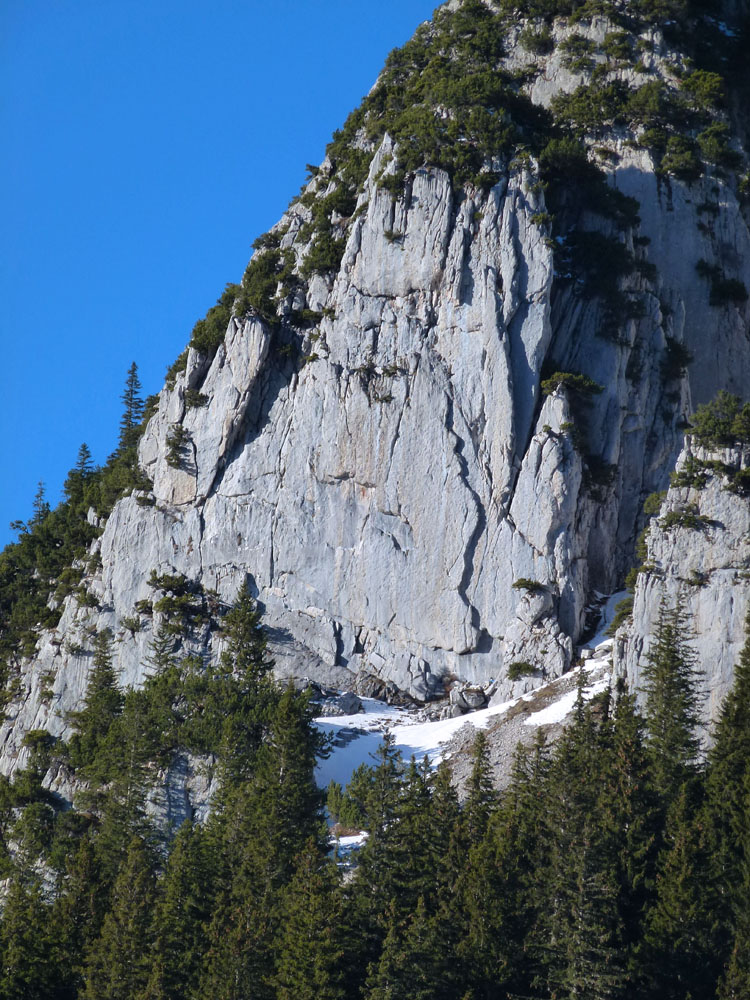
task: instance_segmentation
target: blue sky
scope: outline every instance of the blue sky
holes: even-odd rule
[[[306,163],[319,163],[331,134],[370,88],[389,50],[407,40],[421,21],[431,16],[435,0],[381,0],[377,3],[209,0],[15,0],[0,5],[0,130],[5,142],[0,164],[0,193],[4,236],[0,264],[0,341],[4,372],[0,427],[0,546],[13,539],[9,520],[29,517],[37,482],[43,480],[53,506],[82,441],[88,443],[97,462],[103,462],[116,443],[124,378],[132,360],[138,363],[145,395],[161,388],[165,370],[186,344],[193,325],[215,301],[227,282],[240,280],[255,238],[277,220],[304,180]]]

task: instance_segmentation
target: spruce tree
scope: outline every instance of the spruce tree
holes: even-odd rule
[[[668,1000],[682,1000],[686,997],[712,997],[721,969],[724,946],[717,928],[715,886],[711,883],[709,861],[710,841],[703,813],[700,808],[701,791],[700,780],[684,782],[669,808],[664,835],[664,845],[659,858],[656,883],[656,898],[646,917],[644,937],[644,956],[651,992]]]
[[[121,714],[124,697],[117,684],[111,656],[111,633],[109,628],[97,633],[94,639],[92,666],[83,707],[71,717],[76,730],[70,741],[70,757],[74,767],[83,769],[86,776],[96,780],[106,780],[111,761],[103,758],[100,753],[113,722]]]
[[[154,942],[149,979],[145,997],[160,997],[164,1000],[183,1000],[188,991],[197,990],[205,949],[205,924],[211,914],[211,891],[212,871],[202,829],[186,820],[176,835],[160,887],[160,898],[154,913],[151,935]]]
[[[137,442],[139,426],[143,416],[144,408],[144,402],[141,396],[142,387],[138,375],[137,363],[133,362],[128,370],[125,386],[121,399],[124,407],[120,423],[119,451],[121,455],[133,448]]]
[[[343,952],[338,874],[334,865],[320,854],[319,847],[310,840],[298,860],[295,872],[280,900],[280,929],[277,942],[277,965],[275,979],[278,1000],[342,1000],[346,995],[342,964]]]
[[[53,904],[51,918],[51,925],[55,943],[55,961],[58,977],[60,998],[75,1000],[83,986],[83,966],[90,947],[100,931],[107,900],[107,888],[103,883],[93,843],[89,835],[84,835],[75,851],[68,859],[60,890]]]
[[[53,942],[49,933],[49,910],[43,901],[39,880],[30,873],[16,871],[5,898],[0,931],[0,1000],[52,1000],[58,981]]]
[[[549,806],[554,834],[548,875],[549,893],[546,949],[548,969],[547,977],[553,992],[560,991],[564,996],[606,1000],[624,995],[626,984],[619,905],[618,863],[619,853],[616,832],[606,820],[605,808],[611,805],[602,794],[600,783],[592,778],[601,768],[609,749],[591,707],[582,702],[582,673],[574,720],[557,744],[550,788]]]
[[[714,734],[714,743],[710,753],[707,780],[708,803],[715,839],[714,878],[719,882],[728,904],[735,887],[741,884],[743,867],[745,860],[741,846],[745,842],[746,820],[746,785],[750,771],[750,610],[746,619],[746,641],[735,669],[733,685],[722,706]]]
[[[699,742],[696,732],[700,720],[699,707],[699,672],[696,665],[696,656],[690,645],[691,633],[682,600],[670,609],[662,598],[653,639],[648,649],[643,671],[648,741],[654,785],[665,806],[676,797],[683,783],[696,773],[699,761]]]
[[[709,759],[707,779],[707,811],[712,836],[711,869],[711,882],[716,892],[717,916],[722,928],[721,939],[728,944],[723,956],[730,965],[723,983],[724,996],[743,996],[740,985],[743,974],[750,976],[750,961],[746,957],[746,949],[750,947],[750,840],[748,821],[750,816],[750,610],[746,619],[746,640],[736,666],[733,685],[722,706]],[[750,977],[745,988],[750,995]]]
[[[455,967],[446,951],[440,923],[436,916],[430,914],[424,900],[421,896],[412,915],[399,921],[393,905],[387,913],[388,929],[378,962],[370,967],[365,995],[365,1000],[458,1000],[459,995],[455,975]]]
[[[152,857],[144,841],[135,836],[131,841],[126,856],[113,887],[109,911],[105,917],[100,935],[92,944],[84,971],[85,988],[82,996],[87,1000],[134,1000],[147,985],[149,970],[151,918],[155,901],[155,883]]]

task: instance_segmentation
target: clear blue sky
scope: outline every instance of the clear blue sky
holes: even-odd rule
[[[8,0],[0,5],[0,127],[4,148],[0,164],[0,203],[3,238],[0,278],[3,391],[0,403],[0,546],[13,539],[8,521],[29,516],[37,482],[43,480],[53,506],[82,441],[88,443],[97,462],[103,462],[116,443],[124,378],[132,360],[138,363],[145,394],[159,391],[165,370],[184,347],[195,321],[212,305],[228,281],[240,280],[255,238],[277,220],[304,180],[306,163],[319,163],[331,134],[372,85],[389,50],[407,40],[421,21],[431,16],[436,0],[379,0],[375,3],[230,0]]]

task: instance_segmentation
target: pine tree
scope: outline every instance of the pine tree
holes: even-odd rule
[[[665,806],[676,797],[683,783],[696,773],[699,760],[699,741],[695,733],[700,720],[698,705],[698,685],[699,673],[696,666],[696,656],[690,645],[690,630],[682,601],[670,610],[662,598],[653,641],[648,650],[643,670],[648,742],[654,785]]]
[[[85,988],[82,995],[87,1000],[134,1000],[147,985],[151,939],[150,927],[155,898],[155,884],[152,859],[144,841],[136,836],[130,843],[127,854],[113,887],[109,911],[105,917],[100,935],[92,945],[85,968]]]
[[[137,363],[133,362],[128,370],[125,387],[121,398],[124,408],[120,423],[119,452],[123,454],[134,447],[137,442],[138,432],[144,409],[144,402],[141,396],[142,387],[138,375]]]

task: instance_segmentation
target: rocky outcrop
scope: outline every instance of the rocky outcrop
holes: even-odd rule
[[[662,602],[671,609],[681,600],[692,629],[691,644],[697,654],[697,662],[702,673],[703,711],[706,721],[715,720],[724,697],[731,686],[734,668],[745,640],[745,621],[750,602],[750,502],[745,494],[732,489],[732,471],[749,467],[750,454],[738,448],[709,453],[693,444],[689,438],[677,464],[677,484],[668,490],[658,515],[649,526],[646,543],[648,556],[635,588],[632,623],[618,631],[615,647],[615,673],[625,677],[630,687],[640,689],[642,682],[642,671]]]
[[[620,226],[590,212],[586,227],[617,243],[634,263],[617,283],[631,307],[613,337],[606,326],[606,305],[571,269],[566,235],[552,240],[538,165],[530,156],[492,161],[497,180],[488,191],[470,184],[456,191],[446,171],[423,166],[397,182],[399,149],[386,134],[376,153],[350,222],[339,270],[311,276],[283,297],[278,325],[249,312],[231,319],[224,342],[212,358],[190,351],[185,369],[163,391],[140,445],[139,459],[154,491],[119,501],[96,544],[102,567],[83,581],[93,598],[85,608],[69,597],[56,632],[42,636],[35,660],[25,664],[0,734],[0,765],[7,772],[25,760],[20,741],[28,729],[44,727],[61,736],[86,689],[92,633],[108,626],[115,636],[114,659],[124,685],[142,682],[155,619],[141,616],[135,629],[123,625],[151,595],[150,574],[181,574],[229,602],[247,581],[262,607],[279,673],[365,694],[394,685],[420,700],[431,699],[457,678],[475,687],[494,681],[497,698],[552,679],[568,669],[592,591],[613,592],[629,568],[645,495],[664,487],[682,442],[685,416],[722,386],[742,393],[750,375],[747,301],[713,302],[695,263],[730,263],[733,275],[750,287],[750,235],[730,179],[716,174],[688,184],[657,174],[651,156],[612,126],[595,147],[612,187],[639,200],[639,219]],[[528,96],[543,107],[584,80],[554,54],[541,57]],[[292,205],[274,232],[299,271],[310,244],[311,207],[304,198]],[[654,34],[646,74],[623,68],[622,80],[674,73],[674,56]],[[716,611],[729,612],[722,664],[733,659],[741,617],[719,593],[719,567],[714,565]],[[584,373],[602,392],[582,396],[564,380],[541,386],[552,372]],[[691,557],[689,546],[733,525],[686,535],[684,553],[653,553],[667,567]],[[636,619],[648,633],[649,587],[666,585],[644,576],[636,600]],[[622,654],[626,674],[637,683],[638,639]],[[203,656],[217,655],[214,635],[207,629],[192,640]],[[534,60],[509,43],[505,67],[512,71]],[[596,19],[576,29],[601,43],[609,26]],[[692,595],[708,616],[711,581]],[[507,674],[521,660],[534,669],[521,683]],[[706,515],[724,524],[727,512],[709,510]],[[307,309],[314,327],[294,322]]]

